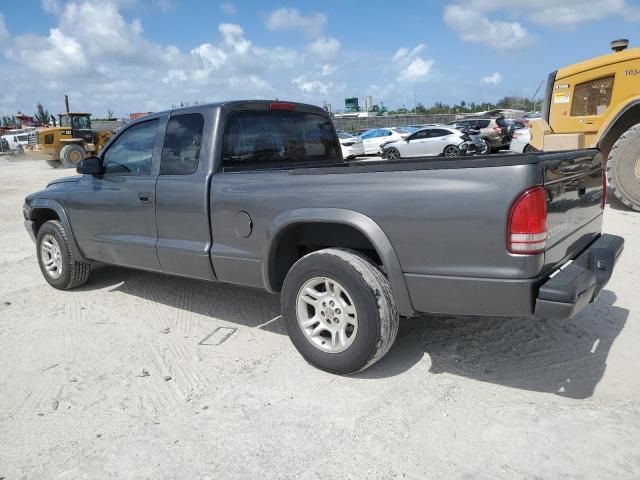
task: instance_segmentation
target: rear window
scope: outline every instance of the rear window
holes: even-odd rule
[[[226,125],[223,144],[223,166],[261,165],[282,165],[313,161],[325,161],[329,163],[341,160],[340,148],[331,121],[325,116],[311,113],[282,111],[263,111],[259,112],[240,112],[231,115]]]
[[[477,124],[477,128],[486,128],[489,126],[490,122],[490,120],[479,120],[475,123]]]

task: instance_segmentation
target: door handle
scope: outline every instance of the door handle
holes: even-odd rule
[[[139,192],[138,195],[140,202],[150,202],[152,198],[152,194],[149,192]]]

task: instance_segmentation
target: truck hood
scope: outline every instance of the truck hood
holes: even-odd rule
[[[82,175],[75,175],[73,176],[64,177],[57,179],[56,179],[47,184],[47,188],[54,185],[58,184],[69,183],[75,183],[79,181],[82,177]]]

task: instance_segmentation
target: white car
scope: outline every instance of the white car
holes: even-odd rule
[[[349,134],[343,131],[338,130],[336,131],[341,145],[342,155],[344,159],[351,159],[365,154],[365,151],[362,138],[355,136]]]
[[[528,127],[515,130],[512,135],[512,139],[510,145],[509,150],[513,152],[520,153],[527,153],[535,151],[535,148],[530,145],[531,137],[530,131]]]
[[[381,145],[389,142],[404,139],[411,133],[403,129],[394,127],[395,128],[380,128],[372,129],[364,133],[359,137],[363,140],[365,155],[375,154],[379,154]]]
[[[21,149],[28,144],[28,140],[29,134],[28,132],[20,131],[19,133],[17,132],[14,133],[10,132],[2,137],[2,138],[6,140],[8,144],[10,149],[15,151]]]
[[[412,134],[405,139],[384,145],[383,150],[383,158],[390,160],[394,160],[404,158],[430,156],[436,156],[455,157],[466,154],[468,149],[471,147],[472,139],[464,133],[456,129],[449,127],[443,126],[441,127],[431,127],[420,130]]]

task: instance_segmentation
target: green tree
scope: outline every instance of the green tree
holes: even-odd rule
[[[46,110],[42,104],[43,103],[38,103],[36,112],[33,117],[35,122],[39,124],[48,124],[50,120],[50,113]]]
[[[20,127],[20,124],[16,118],[13,115],[9,116],[5,115],[0,118],[0,126],[5,127],[14,128],[16,128]]]

